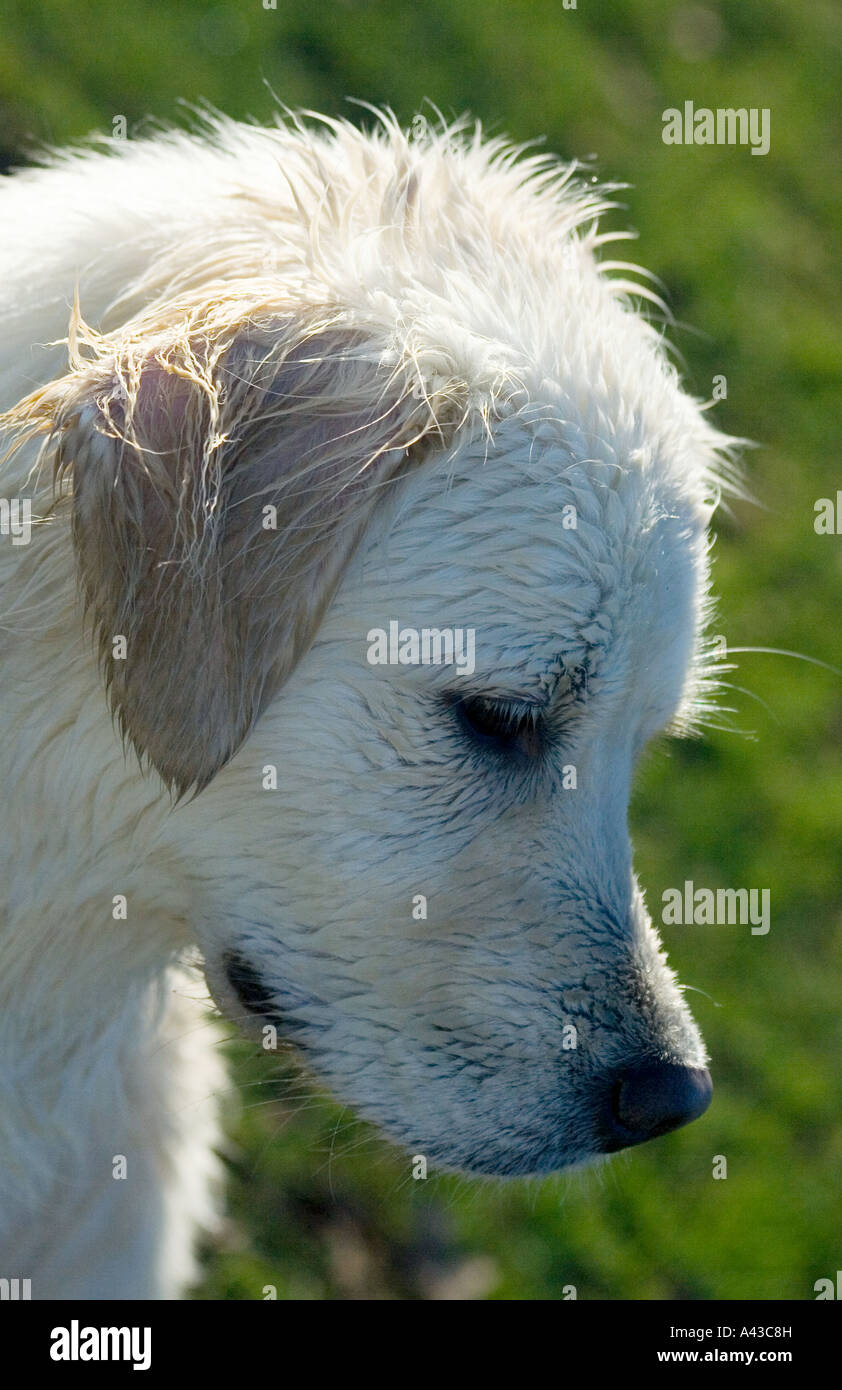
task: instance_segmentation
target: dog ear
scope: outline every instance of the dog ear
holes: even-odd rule
[[[123,734],[178,794],[201,790],[234,753],[311,642],[382,487],[419,458],[418,443],[441,424],[426,393],[403,378],[400,367],[387,368],[366,336],[327,319],[261,321],[240,312],[230,333],[211,321],[194,321],[152,340],[139,332],[115,345],[98,338],[95,361],[76,352],[76,372],[34,397],[18,416],[30,433],[47,432],[55,444],[56,478],[72,477],[72,532],[82,592],[96,631],[110,701]]]

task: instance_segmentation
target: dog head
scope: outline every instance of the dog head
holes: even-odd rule
[[[707,526],[728,446],[681,391],[655,335],[596,263],[595,197],[542,165],[519,172],[507,154],[469,141],[363,137],[343,127],[319,142],[289,135],[289,158],[310,176],[285,214],[286,246],[300,240],[300,258],[257,277],[187,284],[105,337],[76,327],[72,373],[19,408],[17,424],[49,432],[60,477],[69,479],[79,583],[96,628],[111,701],[125,735],[177,793],[201,792],[172,817],[214,995],[230,1014],[291,1041],[338,1094],[406,1146],[443,1166],[501,1175],[552,1171],[652,1137],[701,1114],[711,1094],[703,1043],[665,960],[633,874],[626,816],[635,761],[656,733],[692,726],[706,697]]]

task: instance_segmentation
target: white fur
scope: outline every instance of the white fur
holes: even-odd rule
[[[249,323],[252,302],[322,313],[375,344],[384,381],[401,378],[433,414],[419,465],[383,492],[316,636],[239,750],[194,800],[173,804],[159,777],[122,750],[82,618],[65,498],[24,547],[1,536],[3,779],[0,987],[0,1276],[32,1278],[34,1297],[169,1297],[191,1279],[193,1234],[214,1222],[216,1099],[224,1082],[211,1028],[197,1024],[201,980],[183,964],[198,943],[216,1000],[234,1016],[242,1012],[222,969],[234,949],[258,970],[285,1030],[338,1095],[432,1164],[495,1173],[544,1172],[595,1157],[595,1082],[642,1053],[702,1067],[705,1050],[657,942],[632,873],[625,814],[634,763],[645,742],[666,726],[685,730],[703,717],[710,679],[703,652],[709,520],[731,450],[681,389],[656,334],[632,307],[629,276],[598,269],[596,218],[607,198],[546,158],[528,159],[464,126],[406,137],[387,116],[369,136],[341,123],[256,129],[218,120],[201,137],[175,134],[70,154],[7,180],[0,191],[0,409],[51,382],[58,394],[85,387],[85,353],[71,379],[66,342],[74,301],[108,356],[210,297]],[[476,629],[477,692],[554,699],[552,751],[530,768],[500,763],[472,746],[443,696],[460,679],[448,668],[368,665],[365,634],[389,623]],[[0,496],[31,495],[46,514],[52,483],[25,439],[0,472]],[[587,690],[564,692],[568,673],[587,667]],[[578,1026],[578,1051],[562,1050],[562,1023]],[[113,895],[127,895],[128,921],[112,920]],[[428,920],[412,919],[413,894],[428,897]],[[279,790],[262,790],[265,765],[278,767]],[[575,764],[578,789],[561,789],[562,767]],[[560,515],[575,505],[578,529],[563,530]],[[115,1181],[111,1162],[122,1153],[129,1176]]]

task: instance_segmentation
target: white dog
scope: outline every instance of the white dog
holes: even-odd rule
[[[371,135],[334,121],[259,129],[218,120],[199,136],[171,134],[69,154],[2,184],[0,404],[6,410],[0,545],[3,639],[3,887],[0,938],[0,1277],[31,1279],[32,1297],[171,1297],[193,1276],[192,1237],[216,1212],[215,1099],[225,1082],[185,961],[198,943],[214,1000],[262,1037],[289,1041],[338,1096],[432,1166],[499,1175],[548,1173],[650,1138],[701,1114],[711,1094],[703,1043],[661,951],[633,875],[625,815],[636,758],[659,730],[688,731],[702,718],[714,682],[704,654],[709,521],[734,448],[682,391],[657,334],[634,309],[638,285],[597,258],[606,194],[545,156],[528,158],[464,125],[406,136],[387,115]],[[447,660],[458,633],[471,634],[473,661]]]

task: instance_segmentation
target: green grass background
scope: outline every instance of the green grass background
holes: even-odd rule
[[[389,104],[408,122],[425,96],[451,115],[467,109],[519,140],[541,135],[563,156],[595,156],[600,174],[632,184],[612,222],[640,232],[633,255],[664,279],[679,327],[672,332],[693,394],[709,398],[714,374],[725,373],[729,397],[714,408],[717,424],[763,444],[749,459],[750,482],[763,507],[738,506],[719,521],[715,569],[723,633],[731,644],[778,645],[842,666],[842,539],[813,533],[814,502],[842,487],[840,454],[840,276],[834,251],[840,228],[840,11],[828,0],[729,0],[717,5],[585,0],[569,11],[557,0],[426,0],[422,6],[389,0],[282,0],[270,11],[257,0],[203,3],[7,0],[0,21],[0,156],[12,161],[40,142],[75,139],[123,114],[136,130],[146,117],[185,120],[179,101],[213,103],[233,115],[268,118],[275,99],[364,119],[345,96]],[[222,1240],[207,1252],[199,1298],[261,1298],[269,1284],[280,1298],[560,1298],[569,1284],[585,1299],[813,1298],[813,1282],[842,1268],[840,1081],[842,953],[842,679],[801,662],[758,654],[742,658],[733,701],[742,733],[713,733],[701,743],[662,745],[643,768],[631,812],[638,872],[654,906],[665,887],[683,883],[771,888],[773,928],[766,938],[737,927],[671,927],[664,934],[711,1049],[716,1098],[705,1120],[588,1174],[533,1183],[495,1184],[436,1177],[413,1183],[406,1159],[304,1082],[294,1068],[231,1043],[244,1109],[232,1123],[230,1220]],[[698,105],[771,108],[771,153],[761,158],[740,147],[664,147],[661,112],[690,98]],[[714,1154],[727,1157],[728,1180],[712,1179]]]

